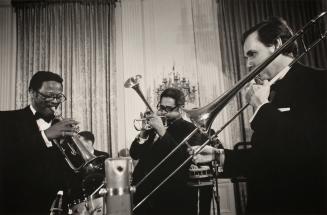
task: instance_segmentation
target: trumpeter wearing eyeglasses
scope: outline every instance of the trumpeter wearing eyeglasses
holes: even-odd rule
[[[49,210],[58,190],[66,190],[66,185],[72,173],[58,149],[52,145],[51,140],[65,136],[71,136],[78,132],[77,121],[70,119],[66,119],[53,125],[54,111],[66,98],[63,94],[63,79],[58,75],[54,73],[46,71],[39,71],[33,75],[30,81],[29,88],[29,93],[31,100],[31,104],[21,110],[5,111],[0,112],[1,139],[0,142],[0,214],[49,214]]]
[[[138,161],[133,173],[133,179],[132,184],[135,185],[139,183],[145,175],[181,142],[190,132],[194,130],[194,125],[182,119],[180,112],[185,102],[184,94],[180,90],[173,88],[167,88],[160,96],[160,101],[157,107],[158,110],[150,116],[149,124],[152,128],[151,130],[143,131],[137,136],[131,145],[130,150],[130,154],[133,159]],[[134,212],[136,214],[176,214],[180,215],[187,214],[196,214],[196,195],[195,190],[187,186],[189,165],[187,165],[181,169],[160,188],[137,208]],[[145,180],[139,184],[133,197],[135,206],[146,196],[165,178],[183,162],[188,157],[187,146],[185,145],[173,154],[167,161]],[[201,143],[203,137],[199,133],[187,142],[191,145],[197,145]],[[167,126],[164,125],[161,115],[167,117]]]

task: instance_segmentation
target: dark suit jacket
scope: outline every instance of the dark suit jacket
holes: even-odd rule
[[[327,120],[326,116],[327,108],[326,103],[327,99],[326,92],[327,78],[326,80],[327,71],[313,69],[296,63],[290,70],[284,78],[271,87],[272,102],[262,106],[251,123],[254,132],[251,139],[253,146],[252,150],[238,152],[226,150],[226,159],[224,169],[224,176],[231,176],[242,175],[248,177],[248,212],[263,214],[267,213],[292,214],[305,213],[309,214],[326,213],[327,197],[326,160],[327,146],[326,132]],[[290,108],[290,110],[282,112],[278,108]]]
[[[66,164],[62,155],[56,147],[47,148],[39,130],[35,119],[29,107],[20,110],[0,112],[1,125],[0,146],[1,159],[0,163],[1,167],[0,184],[0,214],[9,214],[13,213],[24,214],[49,214],[49,210],[58,190],[63,190],[65,196],[65,184],[69,179],[71,171]]]
[[[196,205],[196,192],[187,186],[188,176],[188,169],[189,165],[188,164],[169,180],[135,211],[136,214],[192,214]],[[190,132],[194,130],[194,125],[182,119],[179,119],[169,126],[165,135],[154,142],[155,134],[154,132],[151,133],[148,140],[144,144],[139,144],[137,140],[134,140],[130,149],[130,154],[132,158],[138,160],[138,163],[135,168],[133,174],[133,180],[132,184],[136,184],[159,162],[187,136]],[[157,185],[183,162],[188,156],[187,149],[185,145],[182,147],[155,172],[137,188],[136,192],[133,197],[135,205]],[[189,142],[190,145],[197,145],[203,143],[200,134],[196,134]]]

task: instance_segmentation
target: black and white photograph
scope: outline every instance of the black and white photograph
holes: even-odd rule
[[[0,215],[259,215],[327,215],[327,0],[0,0]]]

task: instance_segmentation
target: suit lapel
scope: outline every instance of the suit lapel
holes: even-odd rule
[[[292,84],[293,79],[292,77],[295,69],[291,68],[284,78],[278,81],[274,84],[271,87],[269,98],[272,104],[277,108],[286,108],[291,106],[293,97],[293,87],[292,89],[293,83]]]
[[[29,106],[25,108],[22,111],[21,115],[19,116],[20,122],[18,126],[18,128],[23,134],[20,136],[26,139],[20,141],[24,144],[23,148],[27,149],[25,150],[31,150],[36,152],[34,153],[40,153],[46,149],[46,147],[34,116]]]

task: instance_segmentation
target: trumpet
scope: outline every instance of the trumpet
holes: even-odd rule
[[[140,119],[136,119],[133,121],[134,127],[137,131],[145,130],[149,130],[153,128],[149,125],[149,120],[153,117],[148,114],[154,113],[153,109],[152,108],[147,101],[144,96],[139,86],[139,81],[142,77],[141,75],[137,75],[130,78],[125,82],[124,87],[127,88],[131,88],[135,90],[138,95],[139,95],[149,111],[148,111],[144,114],[141,113],[140,116],[141,117]],[[159,116],[162,120],[165,127],[167,127],[168,123],[167,118],[166,116]],[[143,125],[139,127],[137,126],[136,126],[136,123],[140,123]]]
[[[93,172],[98,171],[102,169],[100,159],[98,159],[102,157],[97,157],[91,153],[79,139],[78,135],[74,136],[68,137],[61,139],[55,139],[52,141],[54,144],[60,151],[64,156],[66,162],[69,166],[74,172],[80,172],[82,171],[87,174]],[[59,122],[63,120],[61,110],[57,107],[53,109],[55,117],[55,121]]]
[[[134,119],[133,122],[134,127],[137,131],[148,130],[152,129],[151,125],[149,123],[150,119],[154,117],[150,116],[147,116],[147,114],[140,113],[140,119]],[[166,127],[168,126],[167,117],[165,116],[158,116],[162,121],[164,126]]]

